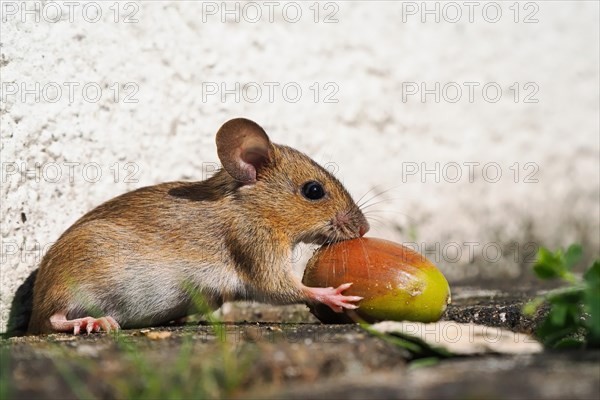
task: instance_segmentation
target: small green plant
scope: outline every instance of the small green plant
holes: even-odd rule
[[[582,279],[573,273],[573,268],[581,259],[583,253],[581,245],[572,245],[565,251],[559,250],[552,252],[545,248],[540,248],[533,269],[537,277],[543,280],[560,279],[568,284],[564,287],[550,291],[525,305],[524,312],[531,315],[544,303],[549,305],[548,314],[536,330],[536,336],[547,348],[569,348],[600,347],[600,259],[596,260],[585,272]]]
[[[213,315],[202,294],[188,284],[184,284],[183,289],[188,291],[197,312],[203,315],[214,337],[213,344],[206,347],[198,347],[199,338],[205,330],[199,330],[197,326],[190,325],[183,327],[183,335],[175,335],[173,343],[178,343],[179,350],[176,355],[166,360],[156,360],[157,352],[142,339],[133,337],[125,332],[113,331],[111,335],[119,355],[118,361],[123,367],[123,373],[103,382],[104,387],[108,388],[116,398],[139,399],[200,399],[229,397],[242,385],[250,369],[255,353],[248,353],[249,349],[227,341],[226,325]],[[85,358],[73,357],[72,351],[56,344],[57,357],[52,358],[56,368],[76,398],[85,399],[93,399],[98,397],[87,387],[88,383],[76,372],[77,367],[84,375],[94,376],[98,375],[98,363],[87,363]],[[3,394],[7,389],[4,383],[5,377],[0,375],[0,400],[4,400]],[[1,363],[5,358],[0,358]]]
[[[11,394],[10,369],[10,351],[5,341],[1,338],[0,347],[0,399],[9,399]]]
[[[113,383],[118,398],[145,399],[163,398],[168,399],[199,399],[229,397],[242,383],[244,378],[249,370],[251,359],[248,355],[242,356],[240,349],[228,343],[226,339],[227,334],[225,325],[216,317],[212,314],[212,310],[205,300],[203,295],[190,284],[184,283],[183,287],[189,294],[197,312],[203,315],[213,331],[216,348],[200,354],[195,347],[194,335],[198,332],[197,327],[189,326],[185,327],[180,352],[174,363],[166,364],[160,369],[155,368],[156,363],[152,363],[139,344],[130,343],[117,335],[117,343],[120,349],[130,360],[138,378],[137,386],[128,379]]]

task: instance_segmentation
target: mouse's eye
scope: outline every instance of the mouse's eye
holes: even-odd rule
[[[323,187],[319,182],[313,181],[309,181],[303,185],[302,189],[302,193],[304,197],[310,200],[319,200],[325,196],[325,191]]]

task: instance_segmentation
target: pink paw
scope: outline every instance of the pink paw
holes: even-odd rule
[[[109,316],[99,318],[87,317],[70,320],[67,320],[65,314],[55,314],[50,319],[51,326],[55,331],[64,332],[72,331],[76,335],[80,333],[81,329],[85,329],[88,334],[92,332],[98,332],[101,330],[108,332],[119,330],[120,326],[115,319]]]
[[[336,288],[331,287],[325,288],[305,288],[308,295],[311,300],[322,303],[330,307],[334,311],[340,313],[345,309],[358,309],[357,305],[352,303],[362,300],[363,298],[359,296],[347,296],[342,294],[342,292],[349,288],[353,283],[345,283]]]

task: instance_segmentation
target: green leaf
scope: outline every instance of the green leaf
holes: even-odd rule
[[[435,357],[428,357],[426,358],[417,359],[415,360],[410,362],[409,366],[409,370],[412,370],[427,367],[433,366],[439,364],[440,360],[439,358]]]
[[[591,342],[596,343],[596,347],[600,345],[600,289],[596,288],[589,288],[585,293],[585,302],[586,300],[585,308],[586,312],[590,315],[586,318],[585,324],[589,331],[588,335]]]
[[[600,285],[600,259],[595,261],[591,267],[585,272],[584,276],[584,280],[588,283],[596,286]]]
[[[374,329],[368,323],[360,323],[361,327],[371,334],[397,346],[403,348],[411,353],[412,358],[416,359],[423,358],[444,358],[451,357],[454,355],[443,346],[439,345],[434,345],[427,342],[418,337],[406,333],[396,332],[389,334],[382,333]]]
[[[575,286],[569,286],[569,287],[558,289],[554,291],[547,292],[546,298],[550,304],[582,304],[584,297],[584,293],[585,287]]]
[[[523,307],[522,311],[525,315],[529,315],[529,316],[533,315],[544,302],[544,298],[542,297],[537,297],[527,302]]]
[[[569,309],[569,304],[560,303],[559,304],[555,304],[552,308],[549,313],[549,318],[551,318],[552,324],[556,326],[563,326],[566,320],[567,314],[570,310]]]
[[[556,344],[563,339],[580,333],[581,329],[581,307],[579,302],[565,302],[563,303],[557,303],[552,305],[546,318],[541,324],[536,331],[537,337],[548,347],[554,348]]]
[[[562,254],[560,250],[555,253],[550,252],[549,250],[541,246],[538,251],[537,260],[533,267],[533,270],[540,279],[549,279],[561,277],[566,272],[566,268]]]
[[[567,250],[564,255],[564,261],[567,269],[571,269],[575,265],[581,260],[583,253],[582,246],[578,244],[571,244]]]
[[[584,293],[585,303],[585,310],[589,315],[586,319],[585,325],[588,329],[588,340],[591,346],[596,347],[600,347],[600,260],[596,260],[592,266],[585,273],[584,278],[587,285]]]
[[[563,348],[600,347],[600,260],[596,260],[592,266],[585,272],[582,281],[570,271],[581,260],[583,253],[582,246],[573,243],[564,254],[559,250],[553,253],[545,248],[541,247],[538,252],[538,258],[533,268],[536,275],[541,279],[561,278],[570,284],[550,291],[541,297],[549,306],[548,314],[536,330],[536,336],[543,342],[546,347],[555,348]],[[525,305],[524,312],[533,313],[541,303],[540,298],[536,298]]]
[[[552,324],[549,319],[546,319],[538,329],[536,333],[538,337],[546,347],[554,348],[560,341],[564,339],[572,336],[578,333],[579,327],[575,325],[561,326],[557,326]]]
[[[572,349],[581,348],[585,347],[585,341],[584,341],[580,339],[571,337],[567,337],[559,340],[552,346],[556,349]]]

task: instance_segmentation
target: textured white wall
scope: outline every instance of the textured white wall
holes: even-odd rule
[[[512,2],[481,3],[471,9],[463,3],[427,3],[427,9],[440,9],[440,23],[433,14],[422,14],[422,2],[320,2],[317,23],[314,3],[229,3],[227,9],[241,8],[239,22],[225,14],[222,2],[145,2],[75,2],[71,9],[61,3],[27,2],[27,13],[20,2],[2,2],[1,53],[2,101],[1,105],[2,211],[1,317],[3,330],[12,294],[38,263],[44,249],[83,213],[103,201],[130,189],[164,181],[202,178],[203,163],[217,162],[213,134],[229,117],[246,116],[262,124],[275,142],[289,144],[306,152],[322,163],[335,162],[337,174],[358,198],[370,189],[383,192],[371,235],[403,242],[416,242],[455,282],[489,278],[500,280],[524,277],[523,257],[530,252],[529,242],[553,247],[577,241],[584,243],[589,254],[599,254],[599,54],[598,1],[524,1],[511,9]],[[206,90],[223,85],[232,90],[236,84],[250,84],[237,101],[231,93],[224,100]],[[423,82],[431,90],[439,81],[441,100],[406,93]],[[437,162],[442,176],[409,174],[416,167],[434,169]],[[482,87],[489,82],[488,97],[495,97],[494,86],[502,89],[500,101],[483,98]],[[477,82],[472,103],[465,82]],[[499,181],[492,184],[495,165],[503,173]],[[523,102],[537,87],[536,103]],[[256,86],[262,87],[262,98],[253,103]],[[456,84],[462,88],[462,98],[454,103]],[[296,86],[303,90],[298,102],[292,102]],[[457,164],[461,166],[462,178],[453,183]],[[302,12],[298,22],[292,23],[298,4]],[[263,12],[261,21],[252,23],[258,8]],[[536,182],[525,182],[526,174],[533,171]],[[274,98],[269,100],[269,84],[274,87]],[[92,102],[99,86],[102,98]],[[502,249],[502,258],[496,262],[496,249]],[[474,165],[472,183],[467,165]],[[520,164],[516,183],[514,163]],[[494,22],[498,6],[503,14]],[[326,94],[337,103],[324,102]],[[288,84],[287,100],[281,91]],[[481,167],[491,163],[484,176]],[[457,9],[463,17],[455,23]],[[523,23],[527,16],[537,23]],[[97,170],[103,175],[94,183]]]

